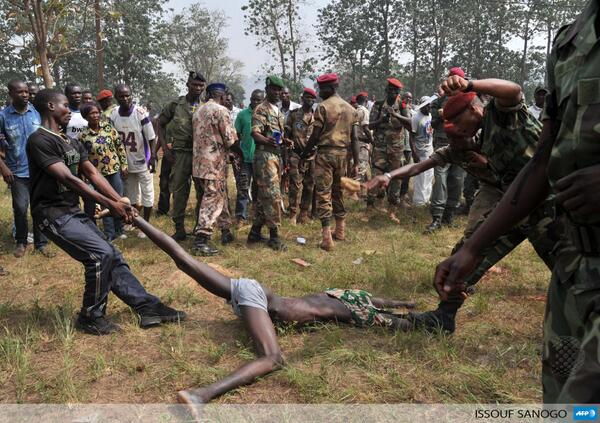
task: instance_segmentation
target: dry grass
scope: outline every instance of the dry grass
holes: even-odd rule
[[[1,263],[12,274],[0,280],[0,401],[36,403],[91,402],[97,403],[174,402],[177,389],[213,382],[253,356],[252,344],[243,327],[223,301],[209,294],[176,269],[175,265],[149,241],[132,238],[118,243],[132,269],[151,293],[189,314],[188,322],[144,331],[137,327],[132,312],[114,296],[109,299],[109,317],[125,330],[120,334],[98,338],[73,331],[72,318],[80,306],[83,283],[83,267],[55,247],[57,258],[50,260],[30,254],[17,261],[12,256],[10,195],[0,194]],[[459,314],[457,332],[450,337],[413,333],[392,333],[380,328],[366,330],[329,324],[302,331],[280,329],[280,341],[288,362],[286,368],[248,387],[242,388],[217,400],[223,403],[364,403],[430,402],[524,403],[541,401],[539,356],[544,303],[536,298],[544,293],[549,274],[529,244],[520,247],[500,264],[501,273],[487,275]],[[281,231],[290,246],[286,253],[275,253],[262,247],[248,248],[244,242],[248,229],[240,230],[237,241],[209,261],[235,274],[254,278],[284,295],[301,295],[334,287],[362,287],[378,295],[416,301],[420,310],[437,304],[431,282],[435,265],[448,254],[461,233],[460,228],[446,229],[430,237],[420,234],[429,217],[426,210],[400,212],[401,224],[393,223],[382,213],[364,214],[361,204],[351,204],[348,242],[338,244],[333,254],[317,250],[319,223],[296,227],[283,226]],[[168,233],[173,232],[170,218],[160,217],[151,222]],[[300,257],[313,265],[304,269],[290,262]],[[309,242],[303,247],[294,242],[296,236],[304,236]],[[351,262],[362,256],[363,263],[357,266]],[[188,216],[188,230],[194,219]]]

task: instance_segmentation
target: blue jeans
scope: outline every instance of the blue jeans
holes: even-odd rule
[[[106,311],[108,296],[110,291],[138,313],[159,303],[159,299],[148,293],[137,279],[131,272],[121,254],[112,244],[108,242],[100,231],[84,213],[80,212],[73,214],[66,214],[52,221],[44,220],[40,226],[45,235],[70,256],[83,264],[85,269],[85,284],[81,314],[90,317],[98,317],[104,315]]]
[[[240,171],[235,173],[237,193],[235,215],[237,219],[241,219],[248,220],[248,207],[250,200],[250,188],[252,191],[252,198],[256,200],[256,185],[253,176],[253,163],[243,162]]]
[[[11,191],[15,228],[15,237],[17,244],[27,245],[28,229],[28,224],[27,217],[29,206],[29,178],[15,177],[13,182],[11,185]],[[33,225],[34,243],[36,249],[44,247],[48,242],[47,238],[42,234],[39,228],[34,221]]]

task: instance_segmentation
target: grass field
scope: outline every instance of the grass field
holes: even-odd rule
[[[109,301],[108,316],[123,328],[123,333],[98,338],[73,331],[73,317],[80,306],[83,284],[83,267],[53,245],[58,257],[50,260],[30,252],[19,261],[12,256],[10,196],[3,187],[0,196],[0,228],[2,253],[0,263],[12,274],[0,280],[0,401],[6,403],[133,403],[174,402],[176,390],[211,383],[253,357],[253,346],[241,323],[222,300],[210,295],[178,270],[168,257],[148,240],[132,237],[117,243],[132,269],[148,290],[173,307],[185,310],[190,316],[185,323],[146,330],[139,329],[132,311],[112,295]],[[250,386],[231,392],[216,401],[223,403],[524,403],[541,401],[540,354],[544,295],[549,273],[529,244],[524,244],[498,265],[500,271],[486,275],[459,314],[456,333],[451,336],[433,336],[421,333],[391,333],[379,327],[367,330],[329,324],[301,331],[290,328],[278,329],[287,364],[284,369]],[[426,210],[408,210],[399,212],[400,223],[394,223],[382,212],[365,214],[363,204],[351,203],[347,243],[338,243],[334,252],[327,253],[318,249],[319,222],[293,228],[284,223],[281,231],[290,249],[281,254],[262,247],[247,247],[245,241],[249,228],[239,230],[235,244],[221,249],[221,254],[208,260],[237,275],[254,278],[283,295],[301,295],[334,287],[361,287],[377,295],[416,301],[421,311],[437,304],[431,284],[435,265],[448,255],[462,228],[445,229],[432,236],[420,235],[429,218]],[[153,218],[153,224],[170,234],[173,228],[169,217]],[[298,257],[313,265],[304,269],[290,261]],[[295,243],[297,235],[308,239],[305,247]],[[190,231],[194,219],[189,213],[187,224]],[[362,264],[351,263],[362,256]]]

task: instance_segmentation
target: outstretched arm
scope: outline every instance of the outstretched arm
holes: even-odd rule
[[[205,289],[213,294],[230,301],[231,294],[230,279],[209,266],[196,260],[191,256],[173,239],[147,222],[139,216],[135,216],[133,220],[134,225],[140,229],[145,234],[161,249],[173,259],[178,268],[192,278]]]
[[[430,169],[434,168],[437,164],[437,162],[430,158],[419,162],[406,165],[400,168],[396,169],[389,173],[390,177],[383,175],[379,175],[373,178],[366,183],[365,186],[368,191],[380,187],[387,187],[393,179],[415,176]]]
[[[520,86],[514,82],[498,79],[468,80],[454,75],[447,78],[441,85],[438,91],[440,95],[447,95],[452,96],[457,94],[466,90],[470,90],[482,94],[487,94],[495,98],[499,106],[510,107],[515,106],[522,101],[522,91]]]

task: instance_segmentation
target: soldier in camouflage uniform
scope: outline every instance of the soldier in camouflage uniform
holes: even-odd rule
[[[266,99],[254,109],[252,119],[252,136],[256,144],[253,167],[257,190],[257,197],[253,213],[253,223],[248,238],[248,243],[257,243],[265,240],[260,233],[265,224],[269,229],[270,235],[267,245],[274,250],[285,250],[286,246],[277,235],[281,217],[281,195],[280,184],[282,172],[282,145],[284,141],[284,116],[276,105],[280,99],[284,84],[282,79],[276,76],[269,76],[266,80]],[[275,139],[274,132],[279,132],[280,142]]]
[[[494,209],[518,173],[531,159],[538,142],[541,129],[539,122],[528,111],[523,101],[519,86],[508,81],[492,80],[476,81],[475,89],[479,92],[492,94],[496,98],[485,107],[474,92],[460,94],[451,98],[443,109],[451,144],[438,150],[428,159],[389,173],[391,178],[410,177],[439,165],[454,164],[460,166],[480,181],[481,187],[475,198],[462,239],[454,246],[453,253],[459,250]],[[553,252],[559,240],[560,226],[554,221],[553,200],[550,196],[525,219],[507,230],[493,245],[478,252],[478,266],[465,278],[465,283],[470,287],[477,283],[485,272],[526,239],[530,241],[538,254],[551,269],[556,259]],[[408,317],[416,326],[434,330],[441,329],[447,332],[453,332],[455,328],[455,315],[465,299],[460,295],[452,295],[440,303],[437,310],[412,314]],[[382,176],[370,182],[369,186],[389,183],[389,178]],[[456,137],[471,137],[480,130],[480,134],[477,139]]]
[[[404,155],[404,124],[394,114],[408,117],[406,104],[400,99],[400,93],[403,86],[401,82],[393,78],[389,78],[386,90],[387,96],[385,100],[376,102],[371,109],[368,127],[374,131],[374,136],[372,156],[372,170],[374,175],[380,175],[402,166]],[[399,181],[394,181],[387,189],[388,202],[393,205],[399,204],[400,186]],[[375,204],[376,198],[385,196],[384,192],[373,191],[368,195],[367,204],[370,208]]]
[[[168,162],[172,167],[170,175],[170,191],[173,195],[172,216],[175,227],[174,240],[181,241],[186,240],[185,222],[185,212],[190,194],[192,177],[193,146],[192,133],[192,115],[200,103],[200,97],[206,87],[206,79],[198,72],[190,71],[187,82],[188,93],[185,95],[171,101],[164,107],[158,119],[158,131],[162,149],[164,154],[163,163]],[[198,204],[199,200],[200,187],[195,186]]]
[[[354,163],[353,174],[358,173],[359,154],[357,134],[357,115],[355,109],[336,93],[339,81],[337,74],[332,73],[319,76],[317,80],[319,87],[319,95],[323,99],[314,114],[313,130],[302,157],[307,157],[313,153],[316,146],[317,150],[315,169],[317,210],[322,226],[322,241],[319,247],[329,252],[334,246],[333,237],[337,240],[345,241],[345,221],[347,213],[344,205],[342,189],[340,183],[342,177],[346,176],[348,149],[352,149]],[[335,232],[332,238],[330,223],[332,215],[336,220]]]
[[[590,0],[584,11],[575,22],[559,31],[547,63],[547,86],[549,90],[542,119],[544,125],[539,147],[534,158],[519,175],[494,212],[457,253],[439,265],[435,280],[438,291],[442,297],[464,290],[464,277],[476,264],[476,252],[490,244],[509,227],[540,204],[551,191],[556,192],[557,219],[564,224],[564,231],[550,283],[544,325],[544,344],[542,354],[542,372],[543,398],[545,403],[600,403],[600,189],[600,143],[600,53],[598,35],[600,31],[600,6],[596,0]]]
[[[310,88],[304,88],[302,99],[302,107],[293,110],[289,112],[285,125],[286,137],[293,141],[293,147],[290,151],[288,159],[289,163],[289,176],[290,180],[289,189],[289,200],[290,224],[295,226],[297,217],[299,223],[306,223],[309,219],[308,213],[312,203],[315,180],[314,179],[314,170],[315,166],[314,155],[305,160],[300,157],[299,153],[303,151],[309,138],[313,120],[313,106],[316,99],[316,92]],[[298,217],[298,208],[300,208],[300,213]]]
[[[229,111],[224,105],[226,94],[226,85],[218,83],[214,83],[207,86],[208,102],[196,111],[193,116],[193,176],[197,186],[201,191],[201,197],[196,228],[194,232],[195,238],[191,252],[196,255],[210,256],[219,252],[208,244],[212,234],[212,227],[218,219],[218,225],[222,232],[222,243],[226,244],[233,241],[233,236],[230,230],[231,223],[227,201],[226,189],[227,179],[227,160],[230,148],[237,139],[231,120]]]
[[[366,106],[368,96],[368,92],[360,92],[356,97],[357,106],[356,106],[359,129],[358,130],[359,154],[359,169],[358,173],[359,181],[364,183],[370,178],[371,160],[371,151],[373,143],[373,136],[371,131],[369,128],[369,112]]]

